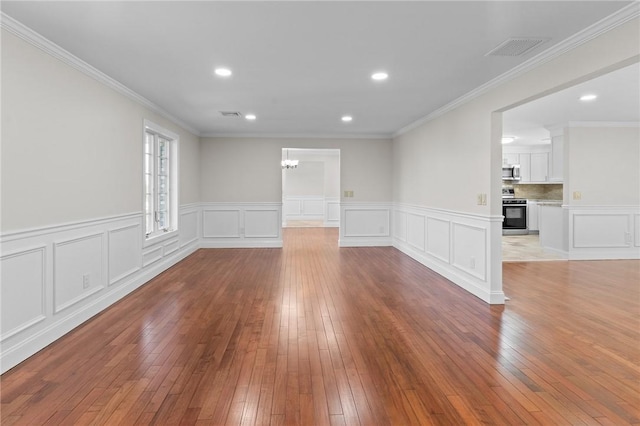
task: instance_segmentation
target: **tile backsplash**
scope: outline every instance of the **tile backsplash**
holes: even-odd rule
[[[515,191],[515,198],[522,198],[534,200],[563,200],[563,184],[514,184],[513,187]]]

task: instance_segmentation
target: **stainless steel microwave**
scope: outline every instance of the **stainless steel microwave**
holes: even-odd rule
[[[513,165],[509,166],[503,166],[502,169],[502,178],[503,180],[514,181],[519,181],[520,179],[520,166],[518,165]]]

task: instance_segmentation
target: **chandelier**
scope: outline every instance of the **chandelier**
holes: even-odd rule
[[[286,159],[281,161],[281,165],[282,169],[293,169],[298,167],[299,160],[290,160],[289,157],[289,151],[287,148],[287,157]]]

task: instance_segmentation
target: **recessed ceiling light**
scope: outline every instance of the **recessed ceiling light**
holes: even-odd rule
[[[581,96],[579,99],[584,102],[586,102],[594,100],[597,98],[597,95],[593,94],[588,94]]]
[[[216,75],[223,77],[226,77],[231,76],[232,72],[230,69],[226,68],[216,68],[214,71]]]
[[[348,122],[352,121],[353,118],[350,116],[346,115],[341,118],[343,122]]]
[[[385,80],[388,78],[388,74],[385,72],[377,72],[373,74],[372,74],[371,78],[374,80],[379,81]]]
[[[254,120],[256,119],[256,115],[252,114],[249,114],[245,115],[245,117],[247,120]]]
[[[514,142],[517,138],[518,137],[512,136],[504,136],[506,137],[502,137],[502,144],[506,144]]]

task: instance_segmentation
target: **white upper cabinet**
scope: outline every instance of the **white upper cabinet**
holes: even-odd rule
[[[550,181],[549,164],[550,164],[549,145],[541,146],[537,146],[523,146],[503,147],[503,165],[508,165],[519,164],[521,178],[520,183],[544,183]]]
[[[549,164],[548,157],[548,153],[530,153],[531,171],[531,178],[530,182],[547,182],[549,173],[548,174]]]
[[[555,182],[563,182],[563,161],[564,157],[563,153],[564,149],[564,139],[563,134],[559,134],[561,135],[552,136],[551,152],[550,165],[550,176],[549,180]]]

